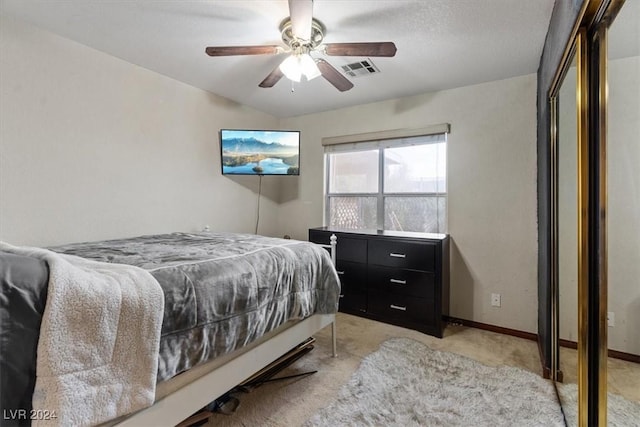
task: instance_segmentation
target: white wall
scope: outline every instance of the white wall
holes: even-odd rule
[[[215,230],[253,232],[255,225],[258,177],[229,179],[221,176],[217,131],[223,127],[276,128],[277,119],[68,40],[3,17],[0,32],[0,239],[16,245],[47,245],[182,230],[199,230],[207,223]],[[259,231],[273,235],[277,220],[275,216],[279,189],[278,183],[265,177]]]
[[[323,172],[321,138],[326,137],[401,128],[415,128],[449,122],[453,128],[448,141],[448,229],[452,238],[451,279],[451,316],[536,333],[537,327],[536,130],[536,75],[528,75],[505,80],[281,120],[281,127],[302,130],[301,177],[287,182],[281,194],[283,202],[279,209],[279,234],[290,234],[293,238],[306,239],[308,227],[323,225]],[[502,308],[490,307],[490,293],[501,293]]]
[[[615,326],[608,328],[608,336],[609,348],[633,354],[640,355],[640,104],[640,55],[623,59],[609,61],[608,70],[609,75],[607,156],[608,166],[608,210],[607,214],[608,240],[608,311],[615,312]]]

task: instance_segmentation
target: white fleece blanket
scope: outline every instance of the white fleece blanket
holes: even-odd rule
[[[56,253],[45,249],[13,246],[0,242],[0,250],[47,260],[50,271],[48,293],[37,350],[36,381],[33,402],[34,413],[50,419],[33,419],[33,426],[85,426],[94,425],[149,406],[154,403],[161,326],[164,306],[164,297],[160,286],[150,273],[137,267],[119,264],[109,264]]]

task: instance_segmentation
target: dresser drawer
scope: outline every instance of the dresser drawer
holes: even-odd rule
[[[367,263],[367,240],[363,239],[357,239],[339,236],[336,252],[337,260],[362,263]]]
[[[340,279],[342,289],[354,290],[358,289],[364,292],[366,289],[366,277],[367,269],[366,264],[355,263],[341,260],[337,260],[336,270]]]
[[[352,289],[346,288],[341,290],[339,302],[339,311],[348,312],[363,313],[367,313],[367,294],[365,291],[358,289]]]
[[[367,240],[360,238],[345,237],[345,235],[323,231],[313,230],[309,230],[309,241],[320,244],[329,245],[331,235],[336,234],[337,238],[336,259],[353,262],[366,263],[367,261]]]
[[[384,292],[368,292],[368,311],[373,315],[385,319],[395,320],[413,323],[418,323],[431,325],[435,323],[435,318],[434,301],[430,299],[417,298],[405,295],[401,295]]]
[[[437,245],[433,243],[396,240],[373,240],[369,242],[368,251],[369,264],[373,264],[391,267],[412,269],[426,271],[435,271]]]
[[[397,268],[369,265],[368,283],[369,289],[401,295],[405,295],[431,299],[435,298],[435,273],[401,269]]]

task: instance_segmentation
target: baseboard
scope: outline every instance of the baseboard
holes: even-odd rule
[[[497,326],[474,321],[446,316],[444,318],[446,322],[461,324],[461,325],[494,332],[526,339],[536,341],[538,340],[538,335],[533,333],[518,330]]]
[[[574,349],[577,349],[577,342],[561,339],[559,341],[559,345],[562,347]]]
[[[632,354],[609,349],[608,351],[608,355],[609,357],[623,360],[631,362],[640,364],[640,355]]]
[[[640,355],[633,354],[609,349],[608,352],[608,357],[622,360],[634,363],[640,364]],[[563,339],[560,339],[559,342],[560,346],[566,348],[577,349],[577,342]]]
[[[475,328],[503,334],[531,340],[538,342],[538,347],[540,354],[544,378],[550,378],[550,368],[544,365],[541,346],[538,340],[538,334],[483,323],[469,320],[451,317],[447,316],[443,316],[446,322]],[[640,364],[640,355],[632,354],[609,349],[608,354],[609,357],[627,361]],[[560,346],[570,348],[577,349],[577,342],[561,339],[559,341]]]

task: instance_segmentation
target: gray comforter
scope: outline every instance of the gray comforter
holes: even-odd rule
[[[150,271],[160,284],[165,294],[165,308],[160,345],[158,380],[166,380],[185,370],[246,345],[289,320],[305,318],[315,313],[336,313],[338,304],[339,282],[336,272],[326,251],[311,243],[243,234],[221,233],[175,233],[125,239],[67,245],[49,248],[54,251],[106,262],[134,265]]]

